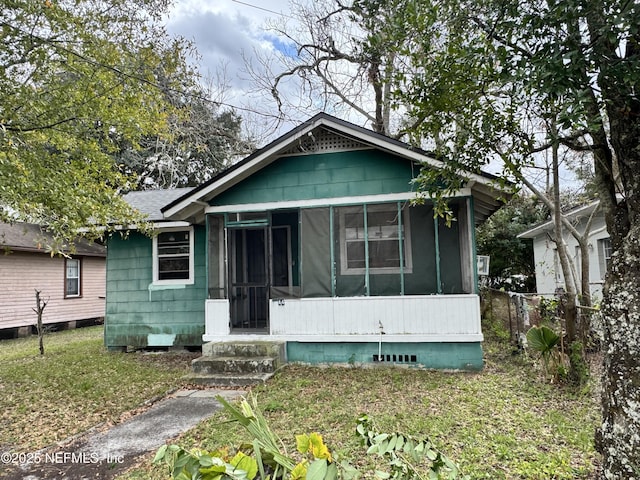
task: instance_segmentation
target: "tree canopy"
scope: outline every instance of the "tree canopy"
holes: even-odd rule
[[[271,92],[280,115],[288,116],[298,111],[307,116],[310,111],[330,111],[336,115],[350,118],[357,117],[373,130],[391,136],[398,136],[401,124],[393,113],[396,108],[391,99],[392,72],[409,66],[402,63],[397,54],[397,45],[382,41],[374,43],[370,41],[384,26],[387,18],[393,11],[386,8],[385,2],[343,2],[339,0],[320,2],[305,0],[290,0],[289,14],[270,22],[268,27],[271,32],[279,37],[288,49],[274,53],[271,57],[259,56],[260,70],[249,64],[248,69],[258,90]]]
[[[165,91],[176,90],[196,79],[195,73],[185,62],[185,54],[191,47],[186,41],[169,37],[160,23],[161,15],[168,6],[165,0],[9,0],[0,11],[0,30],[3,47],[0,51],[0,218],[5,221],[17,218],[47,225],[60,243],[69,241],[85,228],[89,237],[99,236],[98,226],[133,223],[139,220],[120,197],[119,192],[134,187],[135,178],[113,158],[124,144],[138,150],[142,139],[166,132],[175,109],[160,92],[160,80]],[[50,245],[54,252],[61,245]]]
[[[536,153],[550,149],[556,162],[562,148],[592,154],[597,194],[605,214],[614,252],[604,289],[603,312],[606,350],[603,392],[603,424],[597,439],[603,458],[603,478],[630,478],[640,472],[640,389],[630,385],[640,385],[640,344],[634,340],[640,335],[640,157],[640,100],[637,93],[640,82],[640,3],[626,0],[473,0],[387,0],[397,14],[381,34],[396,40],[400,54],[411,61],[417,73],[411,75],[399,74],[395,99],[407,106],[409,115],[416,120],[413,134],[416,139],[434,137],[438,155],[448,160],[446,171],[424,173],[423,188],[444,185],[462,169],[475,170],[494,158],[503,162],[505,175],[527,183],[526,167],[534,161]],[[363,3],[378,4],[380,0],[358,0]],[[451,181],[452,190],[459,185]],[[556,230],[562,225],[556,219]]]
[[[326,6],[326,13],[309,20],[311,36],[291,38],[298,53],[270,87],[278,87],[284,78],[299,76],[308,92],[319,93],[324,105],[349,104],[359,98],[347,96],[359,78],[368,80],[371,90],[384,95],[373,98],[360,95],[366,105],[352,108],[365,114],[376,130],[388,133],[369,111],[384,112],[385,106],[404,116],[402,133],[409,135],[411,143],[431,146],[446,168],[422,170],[418,182],[434,201],[437,213],[447,215],[446,198],[461,187],[461,173],[478,170],[492,162],[503,165],[501,178],[521,182],[539,196],[552,213],[557,238],[572,227],[562,220],[559,183],[560,160],[571,153],[589,155],[593,165],[593,191],[604,213],[614,252],[604,288],[603,314],[606,351],[603,396],[603,424],[598,436],[605,478],[630,478],[640,472],[640,387],[640,375],[640,296],[640,96],[640,3],[630,0],[432,0],[336,0]],[[540,155],[546,155],[553,176],[551,194],[545,195],[529,176]],[[557,245],[564,271],[568,271],[566,246],[560,240]],[[344,82],[338,91],[330,73]],[[340,22],[357,23],[357,28],[343,26]],[[583,253],[589,246],[583,241],[580,245]]]
[[[175,111],[167,117],[168,131],[159,134],[147,135],[140,139],[138,148],[129,144],[124,145],[116,157],[125,170],[135,176],[138,189],[174,188],[196,186],[208,180],[216,173],[229,166],[232,161],[240,156],[248,153],[253,147],[253,141],[245,137],[242,130],[242,118],[232,110],[221,111],[216,103],[210,101],[208,93],[198,86],[188,95],[183,95],[178,98],[174,94],[166,98]]]

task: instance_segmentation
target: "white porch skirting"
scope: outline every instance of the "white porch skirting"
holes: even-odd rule
[[[383,342],[479,342],[483,340],[481,328],[479,298],[476,294],[447,295],[313,298],[270,300],[269,309],[269,334],[247,334],[247,338],[258,340],[278,340],[306,342],[378,342],[383,331]],[[237,339],[241,331],[230,332],[229,300],[206,300],[206,324],[203,342]]]

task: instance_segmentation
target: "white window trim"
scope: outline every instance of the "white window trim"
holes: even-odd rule
[[[77,258],[66,258],[64,264],[65,271],[64,274],[64,279],[65,283],[64,288],[64,298],[80,298],[82,295],[82,289],[81,285],[82,277],[82,263],[81,259]],[[69,261],[77,262],[77,268],[78,274],[77,278],[78,284],[78,292],[73,294],[68,293],[67,286],[67,282],[70,277],[67,276],[67,267]],[[76,278],[75,276],[70,278]]]
[[[610,237],[605,237],[597,240],[598,252],[598,259],[600,274],[600,279],[603,280],[605,279],[607,271],[607,264],[611,262],[611,253],[612,253]],[[606,249],[607,242],[609,246],[609,255],[608,258],[606,254],[607,247]]]
[[[156,231],[153,237],[153,257],[152,261],[153,273],[153,285],[185,285],[194,284],[194,230],[192,226],[186,228],[182,227],[163,228]],[[158,258],[158,234],[161,233],[171,232],[172,231],[189,231],[189,279],[175,279],[161,280],[159,279]]]
[[[345,214],[352,210],[350,207],[342,207],[339,215],[340,243],[340,275],[362,275],[366,274],[366,268],[349,268],[347,261],[347,246],[345,226]],[[403,252],[406,265],[402,270],[406,275],[412,273],[411,236],[409,210],[406,208],[402,208],[402,223],[404,230],[403,246],[404,252]],[[369,274],[400,274],[402,268],[398,267],[379,267],[375,268],[369,267]],[[394,206],[397,211],[397,204],[392,203],[374,204],[367,204],[367,211],[378,210],[390,211]],[[357,209],[363,208],[363,205],[352,205],[353,209]]]

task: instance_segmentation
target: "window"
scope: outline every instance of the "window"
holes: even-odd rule
[[[159,284],[176,284],[193,283],[193,228],[177,230],[174,229],[161,231],[154,239],[154,283]]]
[[[604,279],[609,268],[612,252],[611,240],[608,238],[598,240],[598,253],[600,269],[600,273],[601,279]]]
[[[340,210],[341,254],[341,274],[360,274],[365,273],[366,266],[365,253],[368,246],[368,263],[370,273],[400,273],[400,242],[402,238],[403,250],[403,267],[405,272],[410,273],[411,269],[409,223],[406,211],[400,217],[397,204],[367,205],[367,219],[365,232],[365,216],[363,207],[345,208]]]
[[[81,297],[81,263],[79,259],[71,259],[67,258],[65,261],[65,284],[64,296],[65,298],[76,297]]]

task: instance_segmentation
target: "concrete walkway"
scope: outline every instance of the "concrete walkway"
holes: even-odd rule
[[[30,455],[32,463],[22,465],[9,463],[9,469],[0,475],[0,478],[27,480],[60,479],[74,480],[87,479],[111,479],[133,465],[139,456],[156,450],[162,445],[206,419],[222,407],[215,397],[219,395],[228,400],[233,400],[246,392],[239,390],[227,390],[208,389],[204,390],[180,390],[153,405],[147,410],[105,431],[100,431],[86,434],[62,446],[53,447]]]

